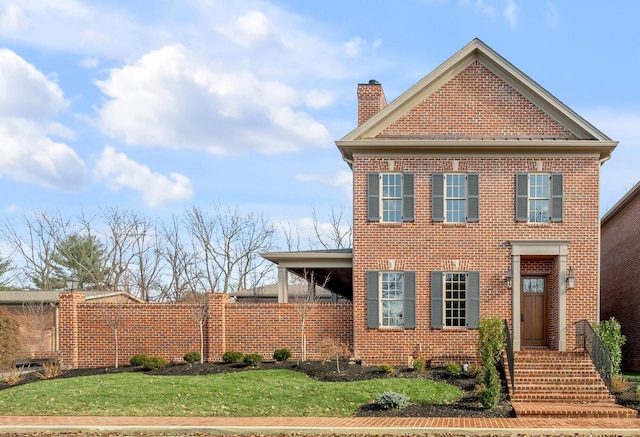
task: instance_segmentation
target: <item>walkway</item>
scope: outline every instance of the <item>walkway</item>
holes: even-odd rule
[[[640,435],[640,419],[510,419],[490,418],[486,419],[466,418],[405,418],[353,417],[345,418],[323,417],[111,417],[18,416],[0,416],[0,433],[57,432],[82,432],[97,431],[102,432],[183,434],[188,433],[223,434],[331,434],[414,434],[514,435],[526,434],[531,436],[554,435],[608,435],[623,436]]]

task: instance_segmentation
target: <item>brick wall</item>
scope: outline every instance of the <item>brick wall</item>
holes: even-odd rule
[[[462,266],[461,270],[476,270],[480,272],[480,316],[497,316],[512,321],[512,296],[504,281],[507,270],[511,265],[511,240],[569,240],[567,264],[574,267],[576,274],[576,287],[567,291],[567,348],[575,344],[574,322],[580,319],[598,320],[599,217],[598,209],[599,160],[595,157],[549,158],[503,157],[456,157],[458,171],[479,173],[480,219],[478,223],[456,224],[434,223],[431,218],[431,173],[452,171],[453,159],[440,157],[400,156],[393,158],[380,158],[368,156],[354,156],[354,351],[357,357],[370,362],[388,361],[405,362],[419,350],[426,356],[439,363],[453,356],[471,360],[476,354],[477,331],[465,329],[430,329],[430,272],[434,270],[450,270],[453,265]],[[366,321],[366,270],[385,270],[392,259],[399,270],[416,270],[416,328],[408,330],[368,329]],[[367,221],[367,172],[389,171],[391,160],[395,171],[413,172],[415,180],[415,222],[389,225]],[[517,172],[533,172],[541,168],[543,172],[564,174],[564,217],[561,223],[531,224],[515,222],[515,180]],[[557,268],[530,260],[531,268],[550,270],[550,279],[557,279]],[[549,332],[557,336],[557,326],[550,325]]]
[[[185,353],[192,350],[200,350],[199,331],[194,314],[195,305],[184,303],[127,304],[111,303],[87,303],[80,293],[60,293],[60,359],[63,365],[77,368],[88,367],[106,367],[115,365],[115,346],[114,326],[118,325],[119,365],[126,365],[131,357],[136,354],[158,355],[169,361],[180,361]],[[209,294],[208,317],[205,327],[205,361],[219,361],[224,352],[232,349],[247,353],[259,353],[269,360],[275,349],[286,347],[298,358],[300,349],[299,316],[292,304],[243,304],[229,303],[226,294]],[[352,347],[352,305],[347,303],[336,304],[319,303],[310,314],[306,326],[308,359],[321,359],[318,342],[327,337],[337,338]]]
[[[607,220],[603,219],[601,246],[601,318],[605,320],[614,317],[620,322],[622,332],[627,338],[627,344],[623,346],[622,365],[624,369],[636,371],[640,371],[640,251],[640,198],[634,188],[634,194],[629,200],[626,206]]]

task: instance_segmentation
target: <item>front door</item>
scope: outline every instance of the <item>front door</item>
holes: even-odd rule
[[[521,345],[524,347],[546,346],[547,326],[547,281],[546,277],[540,276],[522,276],[521,317]]]

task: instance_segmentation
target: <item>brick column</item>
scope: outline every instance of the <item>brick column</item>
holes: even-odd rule
[[[85,294],[74,292],[63,292],[58,296],[60,297],[59,306],[59,343],[60,341],[59,356],[60,363],[63,367],[78,368],[78,328],[77,305],[85,301]]]
[[[226,306],[229,302],[228,295],[224,293],[210,293],[208,296],[208,310],[205,333],[207,346],[205,350],[205,355],[204,360],[207,362],[213,362],[220,361],[223,354],[226,348],[226,314],[225,310]]]

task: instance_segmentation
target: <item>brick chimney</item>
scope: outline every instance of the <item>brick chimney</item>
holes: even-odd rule
[[[358,100],[358,127],[368,120],[387,105],[386,99],[381,84],[377,81],[373,79],[366,84],[358,84],[357,94]]]

